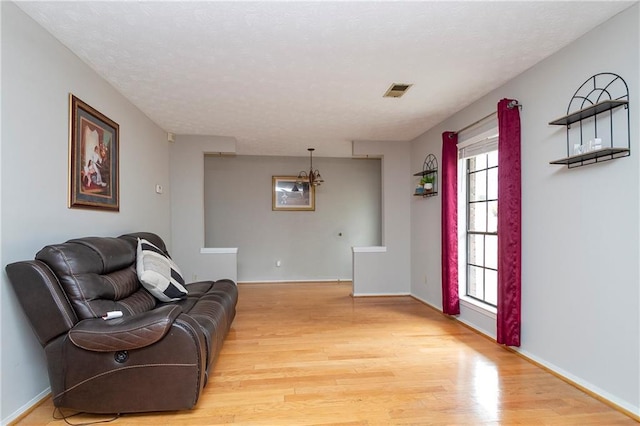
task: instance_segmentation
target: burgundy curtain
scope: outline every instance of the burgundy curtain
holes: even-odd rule
[[[455,132],[443,132],[442,137],[442,215],[442,259],[442,297],[443,313],[450,315],[456,315],[460,313],[458,281],[458,244],[457,221],[457,158],[458,154],[457,145],[458,138]]]
[[[515,100],[502,99],[498,104],[497,110],[499,131],[498,148],[499,163],[498,174],[498,295],[497,316],[497,342],[510,346],[520,346],[521,312],[521,155],[521,135],[519,111]]]

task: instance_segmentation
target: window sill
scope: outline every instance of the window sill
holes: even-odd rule
[[[497,310],[495,307],[491,306],[469,297],[461,296],[460,299],[460,304],[465,307],[472,310],[491,318],[496,319],[497,315]]]

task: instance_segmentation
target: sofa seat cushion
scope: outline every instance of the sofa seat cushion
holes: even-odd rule
[[[179,301],[169,303],[168,305],[178,306],[182,309],[183,313],[189,316],[195,320],[205,332],[209,334],[215,330],[219,330],[222,335],[226,335],[231,323],[228,314],[228,308],[221,302],[219,297],[212,297],[208,294],[205,296],[195,297],[190,294],[188,297]]]
[[[214,295],[216,294],[222,296],[225,301],[223,304],[226,306],[235,306],[237,303],[238,293],[236,284],[232,280],[223,279],[216,281],[203,281],[192,283],[186,285],[189,295],[200,298],[209,295]]]
[[[198,298],[204,295],[213,288],[215,281],[199,281],[197,282],[189,283],[185,285],[188,292],[189,296],[196,297]]]
[[[204,281],[192,283],[186,285],[189,293],[189,300],[193,297],[198,299],[213,300],[221,304],[224,308],[227,322],[230,326],[235,316],[235,308],[238,298],[238,293],[236,284],[232,280],[223,279],[216,281]],[[192,305],[187,301],[179,302],[186,313],[190,312]]]
[[[155,297],[162,302],[178,301],[189,293],[184,286],[185,282],[177,265],[159,248],[150,242],[144,239],[139,239],[137,247],[136,269],[138,277],[143,286]]]

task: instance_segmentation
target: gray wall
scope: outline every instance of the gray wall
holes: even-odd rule
[[[332,280],[337,279],[351,280],[352,275],[351,246],[379,245],[381,240],[381,164],[379,159],[314,158],[313,166],[320,170],[325,181],[316,191],[316,211],[272,211],[272,176],[296,176],[299,171],[309,169],[309,157],[206,156],[204,160],[205,178],[205,247],[238,247],[238,281]],[[280,259],[281,267],[275,266]]]
[[[160,234],[170,243],[170,217],[169,158],[166,133],[152,122],[114,89],[11,2],[1,2],[2,82],[1,235],[0,309],[2,342],[1,349],[0,417],[3,425],[48,393],[49,385],[43,351],[33,334],[4,272],[6,263],[34,258],[35,253],[46,244],[61,242],[74,237],[90,235],[116,236],[126,232],[146,230]],[[70,92],[105,114],[120,125],[120,213],[67,209],[68,122]],[[166,190],[161,196],[154,192],[155,184],[162,184]]]
[[[415,140],[411,145],[411,163],[402,161],[384,172],[406,176],[406,188],[389,187],[383,203],[387,224],[383,244],[401,250],[393,263],[398,270],[411,270],[411,293],[440,307],[440,196],[429,199],[412,198],[411,173],[420,169],[426,153],[440,154],[440,132],[460,128],[493,110],[501,97],[517,97],[523,104],[523,352],[599,394],[635,412],[640,412],[638,361],[640,356],[639,223],[640,177],[638,159],[638,61],[638,5],[631,9]],[[11,2],[1,2],[2,57],[2,155],[0,163],[0,254],[3,268],[9,262],[30,258],[43,245],[82,235],[113,235],[142,229],[173,236],[172,247],[176,253],[191,258],[190,250],[197,254],[203,243],[202,197],[179,198],[192,187],[201,195],[203,152],[234,152],[227,138],[189,148],[171,147],[182,168],[174,170],[168,185],[170,167],[166,134]],[[620,73],[631,87],[632,157],[574,170],[548,165],[548,161],[564,156],[564,132],[545,123],[562,115],[574,90],[590,75],[604,70]],[[113,213],[66,209],[68,92],[72,92],[121,125],[121,212]],[[43,354],[2,271],[0,275],[1,369],[0,418],[4,424],[47,393],[48,381]],[[327,205],[324,189],[333,185],[329,163],[324,166],[320,157],[316,164],[327,180],[317,197],[318,210]],[[313,237],[334,238],[334,226],[321,227]],[[258,236],[267,231],[262,221],[248,224]],[[346,245],[380,245],[380,235],[376,241],[350,242]],[[306,158],[286,173],[307,169]],[[154,193],[155,183],[167,188],[162,196]],[[310,212],[276,214],[309,218]],[[404,211],[411,205],[410,234]],[[270,192],[271,170],[266,180]],[[354,233],[346,228],[345,239]],[[290,262],[282,258],[284,268]]]
[[[446,130],[457,130],[496,109],[497,102],[503,97],[516,98],[522,103],[522,348],[523,353],[630,411],[640,415],[640,343],[639,204],[640,182],[638,148],[640,99],[639,80],[639,8],[636,4],[559,52],[416,139],[412,145],[412,170],[420,170],[422,157],[433,152],[441,159],[441,133]],[[569,170],[548,162],[566,156],[565,130],[548,122],[563,115],[574,92],[588,77],[600,72],[615,72],[625,79],[630,88],[631,157]],[[441,308],[440,196],[433,200],[413,200],[412,208],[412,293],[431,304]],[[462,305],[462,319],[489,334],[495,334],[495,322]]]
[[[358,295],[389,295],[410,294],[411,286],[410,275],[411,259],[410,244],[411,240],[410,215],[410,203],[413,191],[405,190],[411,183],[410,162],[410,143],[406,141],[353,141],[353,154],[357,156],[382,156],[383,187],[382,192],[382,247],[364,251],[355,251],[353,256],[354,270],[354,293]]]
[[[172,255],[185,277],[189,277],[192,281],[203,280],[215,280],[223,278],[231,278],[237,280],[237,260],[235,254],[216,255],[201,252],[204,247],[204,155],[208,153],[235,153],[236,147],[236,140],[232,137],[195,135],[175,135],[175,143],[170,144],[171,209]]]

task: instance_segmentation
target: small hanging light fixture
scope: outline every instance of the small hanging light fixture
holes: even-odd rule
[[[299,172],[296,183],[301,185],[303,181],[308,181],[310,186],[320,186],[324,181],[319,171],[313,169],[312,158],[313,151],[316,150],[313,148],[307,148],[310,153],[310,169],[308,173],[304,171]]]

